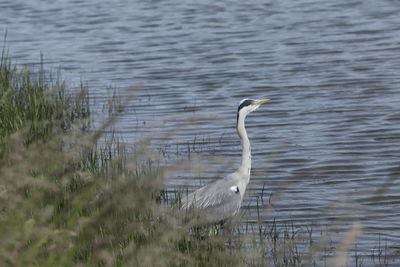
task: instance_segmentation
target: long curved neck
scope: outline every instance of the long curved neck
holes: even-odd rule
[[[237,122],[237,131],[241,139],[242,145],[242,157],[241,164],[239,170],[246,173],[247,180],[249,180],[250,176],[251,164],[251,154],[250,141],[249,141],[245,127],[245,115],[239,113],[238,115]]]

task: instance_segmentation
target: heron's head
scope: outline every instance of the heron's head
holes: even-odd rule
[[[245,116],[259,108],[260,105],[269,101],[271,100],[269,99],[254,100],[250,99],[243,99],[240,103],[238,107],[237,118],[237,122],[239,118],[239,116]]]

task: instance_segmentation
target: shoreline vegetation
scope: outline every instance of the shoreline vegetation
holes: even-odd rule
[[[132,145],[132,153],[114,137],[103,136],[103,130],[115,123],[111,117],[96,130],[90,129],[91,116],[88,89],[83,86],[75,96],[69,95],[59,73],[55,75],[45,71],[42,64],[37,69],[27,67],[20,70],[12,63],[4,47],[0,62],[0,210],[0,266],[239,266],[301,266],[316,265],[320,262],[333,266],[345,265],[348,255],[362,229],[356,223],[332,251],[331,257],[322,259],[326,249],[317,245],[329,245],[313,240],[311,228],[308,235],[300,232],[292,225],[279,227],[274,221],[269,224],[258,222],[247,228],[234,223],[221,230],[216,226],[193,227],[196,221],[196,214],[185,214],[181,216],[173,209],[164,187],[163,177],[180,168],[178,163],[166,166],[159,164],[162,157],[149,148],[149,138]],[[380,256],[383,263],[387,262],[384,251]],[[177,198],[184,192],[175,192]],[[359,260],[357,266],[363,266]]]

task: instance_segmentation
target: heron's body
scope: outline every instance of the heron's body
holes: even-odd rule
[[[240,167],[233,173],[225,177],[207,185],[191,193],[186,197],[182,199],[182,209],[196,209],[203,213],[206,221],[221,221],[237,214],[240,209],[246,188],[250,180],[251,162],[251,151],[250,144],[245,127],[245,119],[247,115],[258,108],[263,103],[269,101],[269,99],[263,100],[253,100],[245,99],[240,102],[237,115],[237,130],[242,142],[242,159]]]

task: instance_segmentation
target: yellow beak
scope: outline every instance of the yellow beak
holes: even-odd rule
[[[264,104],[265,103],[271,100],[272,99],[262,99],[264,100],[259,100],[255,103],[258,105]]]

